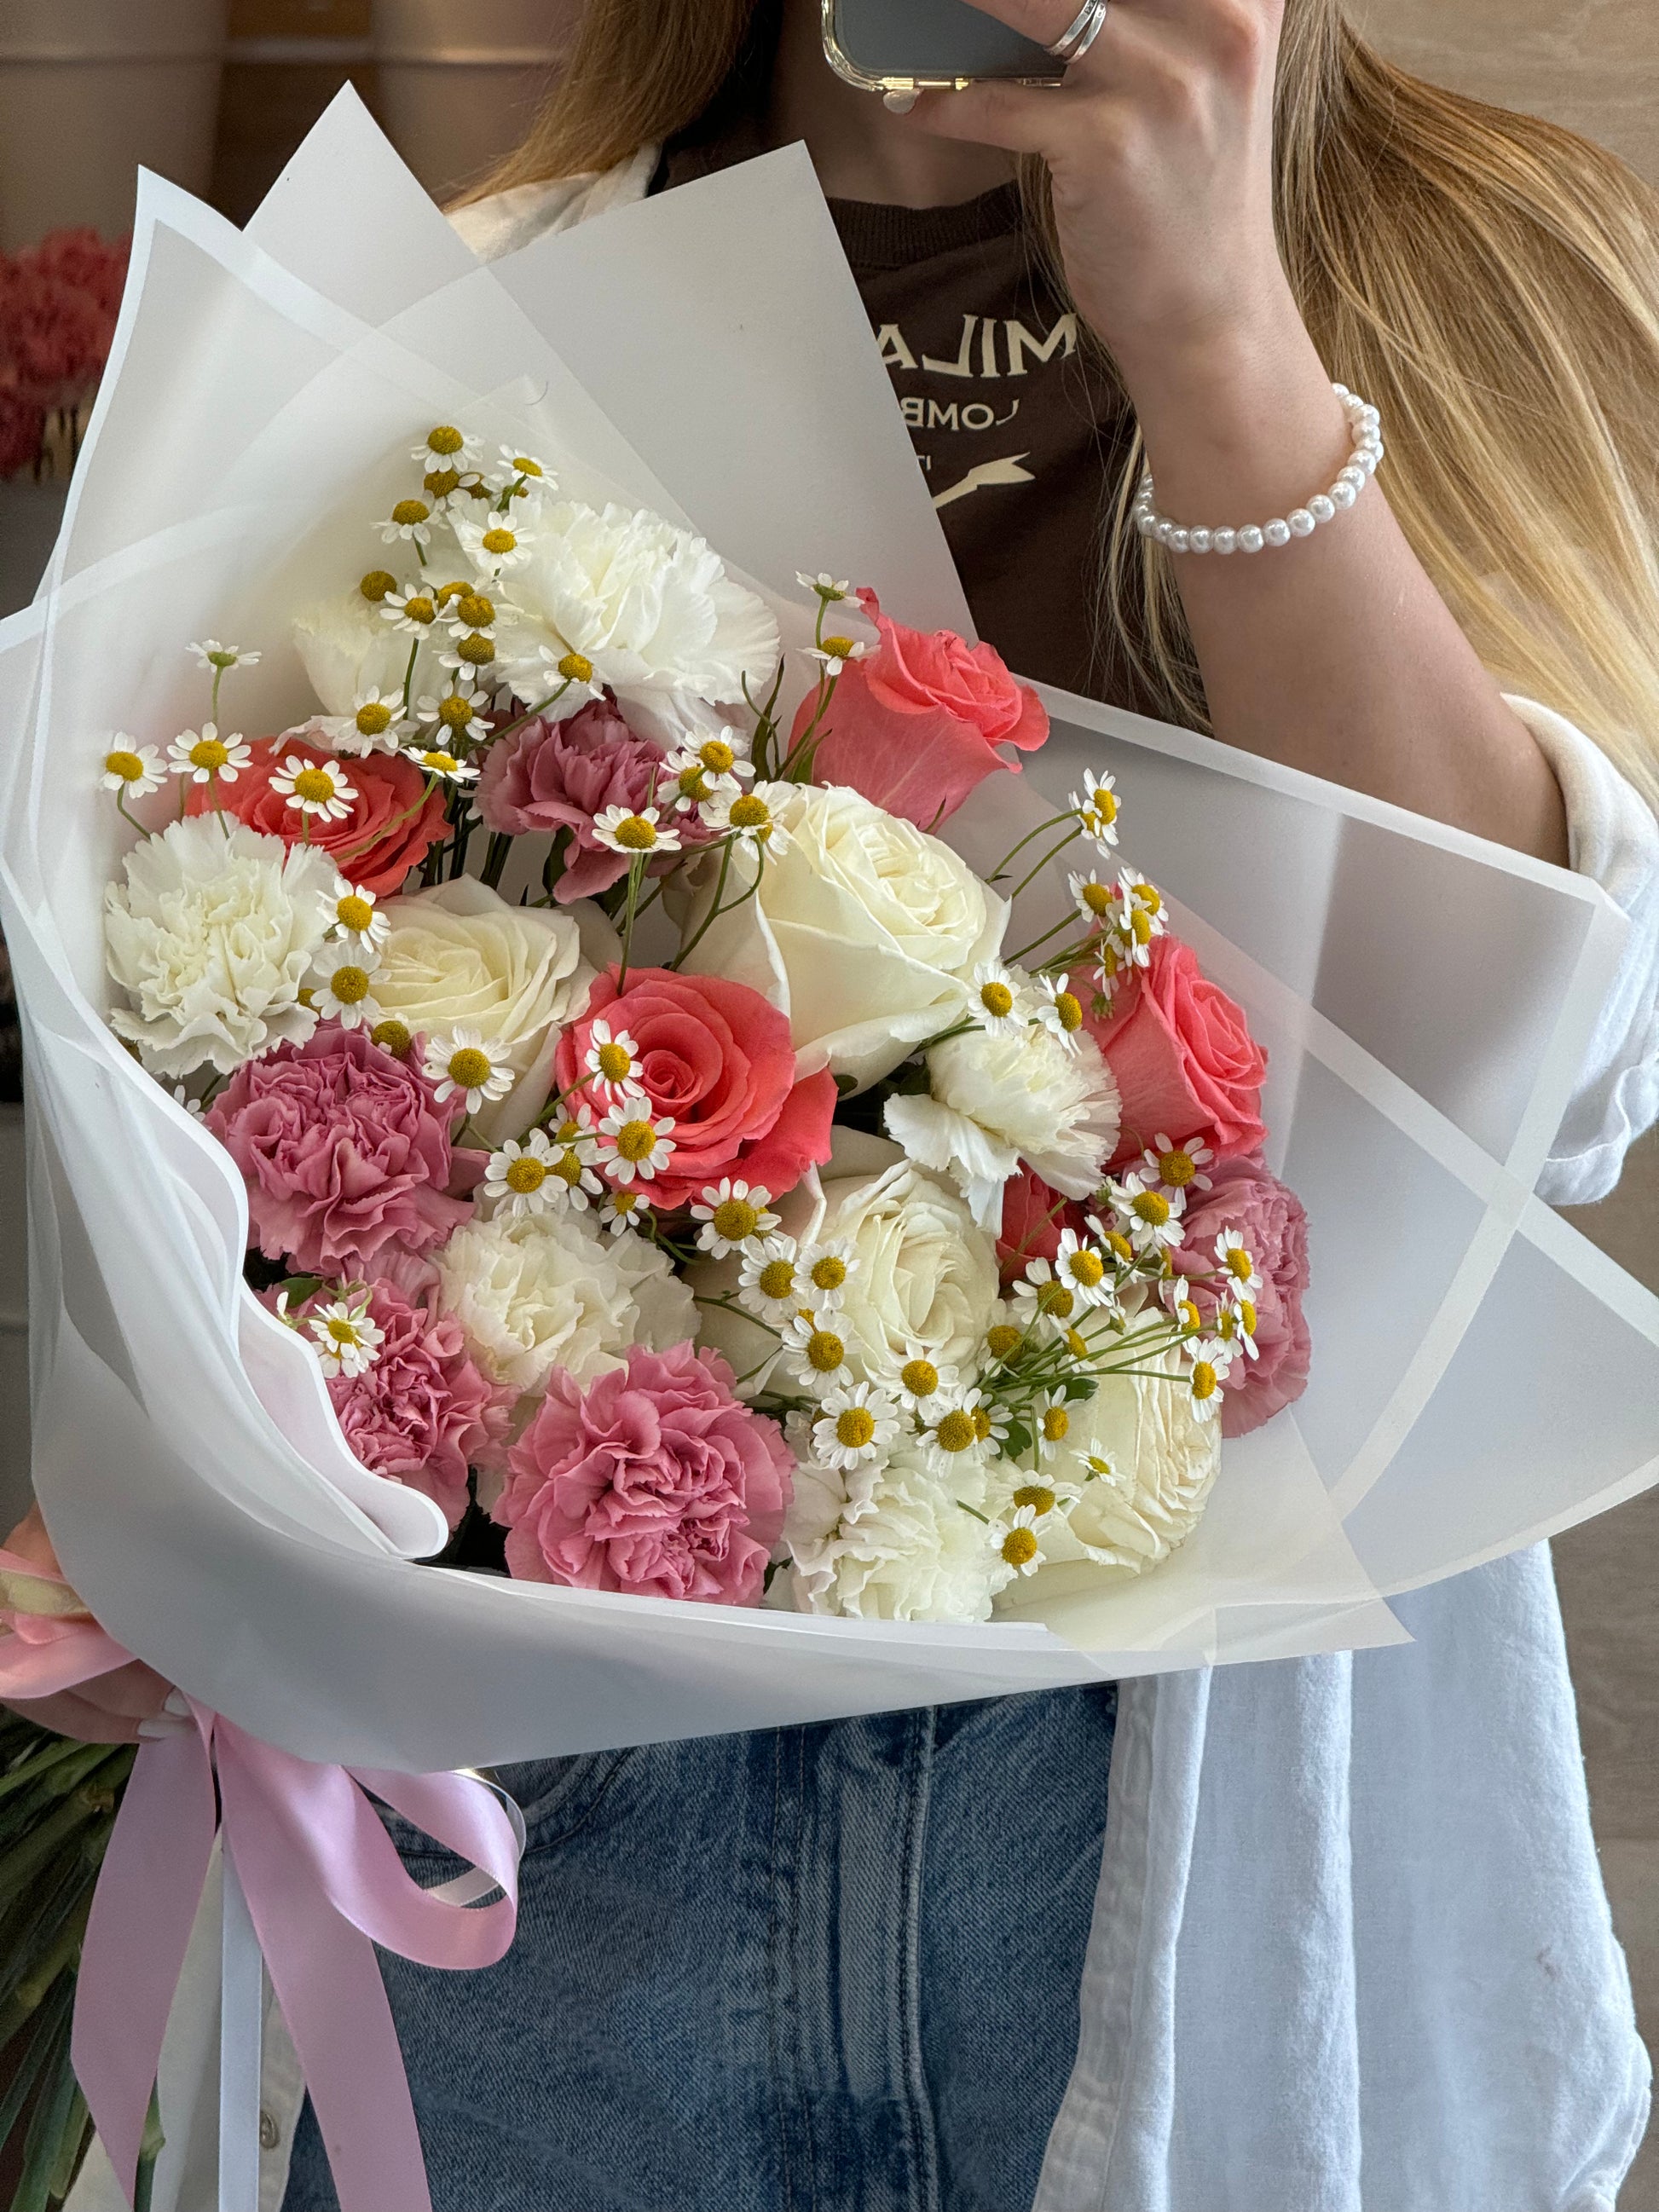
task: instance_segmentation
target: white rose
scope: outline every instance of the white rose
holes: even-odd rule
[[[695,1312],[690,1294],[674,1275],[665,1254],[632,1233],[611,1239],[579,1214],[562,1212],[476,1218],[460,1227],[436,1255],[439,1306],[460,1322],[471,1356],[489,1377],[519,1390],[521,1400],[539,1397],[556,1368],[585,1385],[620,1364],[636,1341],[663,1351],[694,1334]]]
[[[610,686],[634,726],[667,745],[695,728],[719,727],[714,704],[764,696],[780,658],[778,629],[763,600],[731,580],[708,542],[653,514],[611,505],[602,511],[563,500],[544,507],[525,534],[529,556],[489,586],[499,613],[495,633],[500,659],[522,697],[541,699],[555,686],[547,679],[550,665],[573,649],[591,662],[596,683]],[[551,713],[574,712],[590,695],[578,686]]]
[[[1093,1039],[1081,1035],[1068,1047],[1037,1023],[1024,1027],[970,1031],[935,1047],[926,1057],[931,1096],[893,1096],[884,1106],[885,1126],[912,1158],[937,1170],[948,1172],[963,1192],[976,1220],[989,1228],[1000,1221],[1002,1187],[1022,1160],[1051,1187],[1076,1200],[1094,1193],[1117,1142],[1121,1106],[1115,1082]]]
[[[843,1292],[844,1334],[852,1356],[869,1376],[890,1374],[917,1350],[937,1365],[971,1370],[980,1363],[986,1332],[998,1316],[999,1276],[994,1239],[974,1224],[964,1201],[949,1184],[890,1150],[890,1163],[875,1172],[838,1173],[836,1160],[821,1172],[825,1210],[815,1236],[821,1242],[847,1240],[856,1259]],[[856,1156],[867,1161],[874,1140],[865,1139]]]
[[[845,1477],[809,1462],[799,1468],[784,1535],[791,1558],[790,1583],[798,1611],[865,1619],[975,1622],[990,1619],[995,1549],[984,1520],[986,1486],[983,1470],[967,1468],[947,1482],[929,1471],[918,1459],[898,1451],[884,1466]]]
[[[222,1075],[282,1042],[302,1043],[313,1034],[318,1017],[298,996],[334,916],[337,870],[325,855],[208,814],[173,823],[133,848],[125,860],[125,886],[109,885],[106,893],[106,954],[110,974],[132,1004],[112,1011],[112,1027],[137,1045],[144,1065],[157,1075],[179,1079],[208,1064]]]
[[[410,641],[383,618],[379,605],[367,601],[355,588],[304,608],[291,619],[293,641],[316,695],[328,716],[350,716],[364,690],[403,691]]]
[[[1008,908],[947,846],[848,788],[772,785],[763,792],[789,842],[763,869],[758,893],[713,925],[689,964],[748,981],[788,1013],[802,1073],[827,1066],[862,1089],[891,1071],[918,1042],[951,1024],[967,1004],[967,978],[1000,951]]]
[[[374,980],[374,996],[386,1016],[401,1019],[411,1030],[441,1035],[463,1025],[476,1030],[492,1060],[512,1067],[514,1088],[474,1115],[473,1126],[492,1146],[523,1133],[541,1110],[551,1086],[552,1060],[561,1027],[581,1015],[596,972],[582,949],[584,925],[601,957],[608,925],[596,909],[517,908],[473,878],[465,878],[387,902],[380,908],[391,926]]]

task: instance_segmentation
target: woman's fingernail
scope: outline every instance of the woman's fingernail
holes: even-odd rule
[[[190,1717],[190,1706],[185,1693],[175,1688],[170,1692],[164,1702],[162,1710],[167,1713],[186,1718]]]
[[[189,1732],[188,1723],[164,1711],[138,1723],[137,1733],[141,1739],[153,1741],[169,1739]]]
[[[914,90],[908,91],[892,90],[883,94],[883,104],[890,112],[901,115],[909,113],[916,105],[918,95]]]

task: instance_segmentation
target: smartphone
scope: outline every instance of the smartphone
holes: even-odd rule
[[[863,88],[884,92],[961,88],[978,79],[994,77],[1052,85],[1062,80],[1064,71],[1044,48],[967,3],[967,0],[823,0],[823,44],[827,58],[838,75]]]

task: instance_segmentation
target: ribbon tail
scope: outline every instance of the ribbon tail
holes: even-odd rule
[[[208,1871],[217,1820],[212,1772],[204,1739],[195,1732],[146,1743],[139,1752],[103,1862],[85,1936],[76,1990],[71,2047],[71,2062],[100,2137],[129,2203],[133,2200],[139,2154],[169,2014]]]

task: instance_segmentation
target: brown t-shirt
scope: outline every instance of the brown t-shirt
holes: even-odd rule
[[[1097,643],[1097,605],[1104,511],[1126,463],[1131,426],[1122,398],[1080,345],[1077,319],[1046,282],[1022,226],[1019,191],[1012,185],[961,205],[924,210],[838,200],[830,204],[980,630],[1018,674],[1134,708],[1144,705],[1120,657]],[[674,185],[761,152],[763,142],[751,102],[726,100],[665,152],[653,189]]]

